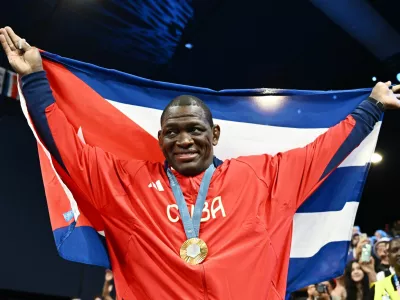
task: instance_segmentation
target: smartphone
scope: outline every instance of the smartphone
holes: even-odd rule
[[[362,241],[368,239],[368,238],[367,234],[364,233],[360,235],[360,241]]]
[[[369,262],[371,257],[371,252],[372,246],[369,244],[365,244],[362,248],[361,256],[360,260],[362,261],[360,262]]]
[[[328,290],[326,285],[324,284],[317,284],[316,287],[317,292],[321,294],[324,293],[328,293]]]

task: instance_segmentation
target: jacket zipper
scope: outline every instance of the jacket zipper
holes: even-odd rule
[[[204,299],[207,300],[209,299],[208,294],[207,285],[205,275],[205,269],[203,264],[202,266],[202,272],[203,270],[202,274],[203,272],[202,277],[203,284],[204,294]]]

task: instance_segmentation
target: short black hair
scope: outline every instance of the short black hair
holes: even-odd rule
[[[168,109],[172,107],[181,106],[192,106],[190,105],[199,106],[203,111],[206,119],[210,126],[211,127],[215,126],[214,125],[211,111],[210,110],[206,104],[200,99],[194,96],[190,95],[182,95],[173,99],[165,108],[162,113],[160,121],[162,125],[165,115],[165,114]]]

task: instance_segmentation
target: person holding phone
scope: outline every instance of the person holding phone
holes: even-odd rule
[[[374,260],[372,256],[368,262],[363,262],[354,260],[347,264],[345,271],[346,300],[359,300],[368,299],[370,292],[369,286],[376,281],[376,275],[374,265]]]

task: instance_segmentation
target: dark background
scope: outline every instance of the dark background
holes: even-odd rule
[[[372,77],[397,84],[396,74],[400,72],[400,1],[390,0],[361,1],[351,0],[320,1],[212,0],[83,1],[17,0],[0,3],[0,26],[10,25],[31,44],[49,52],[152,79],[218,89],[243,88],[276,88],[336,90],[373,87]],[[51,231],[34,139],[15,101],[1,97],[0,102],[0,238],[0,290],[17,290],[88,299],[101,290],[104,274],[102,269],[68,262],[57,256]],[[399,218],[398,179],[400,144],[397,137],[400,128],[398,112],[387,112],[376,150],[383,155],[383,162],[372,166],[363,195],[356,222],[366,232],[370,234]],[[9,68],[6,58],[0,54],[0,66]],[[44,299],[42,295],[34,299]]]

